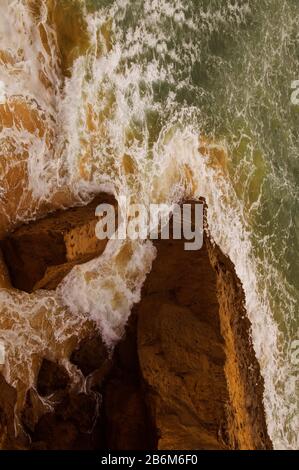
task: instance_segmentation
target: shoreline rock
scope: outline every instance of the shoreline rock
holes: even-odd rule
[[[159,437],[158,449],[271,449],[272,445],[268,435],[263,404],[263,382],[253,348],[250,333],[250,323],[246,314],[244,292],[230,260],[222,254],[221,250],[205,235],[203,248],[197,252],[184,251],[182,240],[161,241],[156,242],[158,253],[151,272],[144,286],[141,303],[136,307],[138,319],[138,349],[140,368],[147,391],[147,398]]]
[[[109,195],[101,194],[94,199],[90,204],[56,212],[34,222],[22,226],[6,237],[0,243],[6,264],[14,287],[29,293],[38,289],[55,289],[59,283],[75,265],[84,263],[104,252],[108,240],[99,240],[95,234],[95,227],[98,220],[95,214],[96,207],[103,202],[115,205],[115,199]]]
[[[13,409],[16,398],[16,390],[5,382],[0,369],[0,447],[7,449],[29,448],[36,449],[109,449],[114,450],[161,449],[271,449],[272,445],[267,432],[263,401],[263,382],[252,344],[249,320],[246,313],[244,292],[233,265],[205,233],[203,248],[196,252],[184,251],[184,240],[159,240],[155,242],[157,256],[142,290],[141,302],[134,306],[126,328],[126,334],[116,347],[112,355],[107,351],[95,326],[70,353],[70,361],[85,382],[84,391],[74,388],[64,367],[46,357],[42,359],[35,388],[28,390],[20,418],[21,436],[14,436]],[[95,200],[88,206],[55,213],[39,221],[23,226],[11,235],[2,244],[9,267],[12,283],[16,288],[14,269],[18,270],[20,284],[30,291],[41,287],[54,289],[72,267],[102,253],[107,241],[97,244],[92,228],[95,224],[94,210],[99,201]],[[30,236],[42,238],[32,271],[25,273],[32,254]],[[4,261],[0,258],[0,287],[11,288]],[[53,236],[51,247],[47,242],[50,232]]]

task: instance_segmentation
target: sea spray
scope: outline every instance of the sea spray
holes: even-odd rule
[[[227,2],[147,0],[98,2],[73,0],[58,2],[42,1],[37,9],[32,7],[36,2],[6,1],[1,4],[1,44],[0,79],[5,85],[5,102],[0,111],[3,127],[1,134],[1,213],[7,231],[23,220],[29,220],[56,208],[87,202],[95,192],[106,188],[118,198],[125,196],[133,203],[176,203],[185,198],[207,198],[209,229],[214,239],[234,263],[245,290],[247,311],[252,324],[253,341],[265,382],[265,403],[269,432],[276,448],[298,448],[296,390],[284,386],[285,378],[297,375],[296,365],[290,361],[290,343],[298,337],[297,309],[298,291],[295,262],[298,244],[295,214],[298,207],[297,165],[299,116],[290,102],[290,84],[296,77],[298,40],[296,30],[299,14],[296,2],[242,1]],[[78,332],[90,316],[97,322],[107,343],[114,344],[122,333],[133,303],[138,301],[141,287],[154,256],[152,243],[110,244],[104,257],[74,268],[55,293],[36,293],[31,296],[3,291],[0,298],[4,317],[0,338],[8,344],[6,379],[15,384],[19,363],[23,364],[22,379],[29,387],[34,381],[33,353],[44,355],[44,342],[51,329],[57,328],[50,344],[53,348],[71,336],[73,327]],[[16,331],[9,330],[7,318],[19,316],[20,324]],[[50,324],[46,330],[30,325],[36,317],[43,323],[44,316]],[[48,308],[59,313],[58,317],[49,315]],[[64,27],[71,36],[63,39]],[[73,29],[64,24],[70,18]]]

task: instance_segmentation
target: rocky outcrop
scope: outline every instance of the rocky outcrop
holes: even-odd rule
[[[103,202],[115,204],[114,198],[107,195],[99,195],[88,206],[72,208],[66,211],[58,211],[45,218],[21,227],[4,239],[1,244],[6,264],[14,287],[27,292],[31,292],[37,289],[55,289],[59,283],[74,266],[85,262],[101,254],[106,246],[107,240],[99,240],[95,234],[95,227],[98,220],[95,215],[96,207]]]
[[[17,394],[15,389],[7,383],[0,372],[0,449],[9,448],[14,448],[15,446],[14,414],[14,409],[16,402],[17,398],[16,396]]]
[[[157,445],[156,427],[151,415],[148,405],[138,356],[137,335],[137,331],[139,320],[135,310],[131,316],[127,325],[126,334],[122,341],[118,344],[115,350],[113,360],[113,365],[102,387],[103,403],[103,414],[104,446],[109,449],[116,450],[136,450],[155,449]]]
[[[28,313],[33,341],[39,342],[38,333],[44,338],[45,343],[39,351],[33,352],[29,362],[24,364],[24,370],[14,371],[13,387],[3,377],[11,377],[10,368],[15,368],[13,354],[17,357],[29,348],[30,338],[24,336],[22,348],[12,349],[4,365],[0,365],[1,388],[0,393],[0,444],[2,449],[57,449],[98,448],[101,441],[98,435],[101,394],[93,388],[99,385],[109,369],[110,359],[94,323],[86,318],[79,322],[80,331],[72,330],[73,317],[69,311],[69,334],[59,337],[56,351],[54,336],[60,334],[52,329],[52,325],[47,319],[48,315],[57,315],[56,328],[60,328],[61,306],[54,304],[42,304],[35,314]],[[14,288],[30,292],[39,289],[55,289],[67,273],[76,265],[97,257],[104,251],[108,240],[98,240],[95,234],[95,226],[98,220],[95,214],[96,207],[102,202],[115,204],[115,199],[103,193],[97,197],[88,205],[54,213],[45,218],[19,228],[1,242],[0,261],[0,288],[8,289],[10,299],[21,298],[22,293]],[[1,311],[0,337],[8,338],[11,331],[15,329],[14,323],[22,320],[17,310],[15,318],[10,318],[1,305]],[[36,302],[45,297],[37,292]],[[35,298],[25,294],[29,300],[33,303]],[[22,340],[15,334],[17,344]],[[32,366],[30,370],[25,371],[30,362]],[[33,384],[29,389],[27,383]]]
[[[224,369],[226,360],[225,345],[221,332],[216,286],[216,276],[210,265],[206,245],[197,253],[184,251],[183,241],[163,241],[158,244],[158,255],[144,290],[142,301],[137,308],[139,317],[138,334],[138,346],[140,366],[147,391],[149,405],[156,424],[159,438],[158,445],[159,449],[224,449],[230,446],[226,416],[226,407],[230,405]]]
[[[269,449],[273,447],[268,435],[263,404],[264,384],[260,372],[260,367],[255,355],[251,337],[251,324],[247,316],[245,305],[245,297],[241,283],[235,272],[233,263],[221,251],[217,245],[213,245],[208,237],[206,243],[211,265],[216,274],[216,284],[221,332],[225,345],[226,360],[225,365],[225,372],[229,397],[229,404],[227,416],[228,427],[230,431],[230,441],[236,448],[245,449]]]
[[[46,356],[40,361],[35,385],[28,390],[17,423],[22,432],[15,436],[15,409],[17,398],[16,390],[4,380],[0,372],[0,444],[2,448],[63,449],[105,449],[118,450],[141,449],[262,449],[272,448],[267,432],[263,404],[263,383],[250,338],[250,323],[246,315],[243,289],[232,264],[206,234],[200,251],[184,251],[184,240],[156,240],[157,257],[143,287],[141,301],[134,307],[123,338],[112,353],[106,347],[93,323],[85,328],[80,340],[68,343],[68,364]],[[10,288],[10,278],[14,286],[29,291],[40,288],[54,289],[64,276],[74,266],[102,253],[107,241],[98,241],[94,235],[95,220],[94,208],[107,197],[102,196],[88,206],[54,214],[44,219],[22,227],[9,236],[2,244],[5,259],[9,268],[8,275],[4,260],[0,257],[0,287]],[[74,370],[81,385],[75,384],[71,376]]]
[[[143,290],[142,302],[136,307],[138,318],[138,351],[141,371],[145,386],[147,401],[157,429],[159,449],[262,449],[271,448],[266,426],[263,404],[263,385],[259,368],[250,339],[250,324],[246,316],[243,289],[232,264],[205,235],[203,248],[196,252],[184,251],[184,240],[157,241],[158,255]]]

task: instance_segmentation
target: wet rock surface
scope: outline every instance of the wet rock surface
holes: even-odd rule
[[[46,359],[44,359],[40,368],[37,380],[37,389],[38,393],[42,396],[46,396],[51,394],[58,390],[65,389],[69,382],[69,377],[67,371],[60,365],[50,361]]]
[[[100,195],[86,206],[73,208],[66,211],[58,211],[47,217],[21,227],[4,239],[1,243],[2,252],[8,269],[13,286],[28,293],[38,288],[55,289],[66,274],[77,264],[83,263],[101,254],[106,246],[108,240],[99,240],[95,234],[95,227],[98,219],[95,215],[96,207],[102,202],[115,204],[115,199],[107,195]]]
[[[144,450],[157,448],[157,441],[156,428],[150,412],[147,394],[145,390],[139,362],[137,338],[138,318],[134,310],[126,327],[126,335],[116,347],[113,358],[113,365],[102,389],[103,399],[103,411],[104,447],[113,450]]]
[[[100,369],[103,365],[108,359],[109,355],[106,347],[99,335],[95,335],[82,341],[78,348],[74,350],[70,358],[71,362],[77,366],[86,377],[93,372]]]
[[[161,240],[156,243],[158,254],[143,289],[142,301],[136,308],[138,319],[138,350],[141,373],[144,381],[147,399],[157,431],[159,449],[262,449],[271,448],[266,426],[263,404],[263,383],[250,339],[250,323],[246,317],[243,289],[235,273],[233,265],[205,235],[202,249],[196,252],[184,251],[184,240]]]
[[[15,414],[17,391],[6,382],[0,371],[0,448],[5,449],[102,449],[121,450],[144,449],[261,449],[272,448],[267,432],[263,404],[263,383],[250,338],[250,323],[246,315],[242,285],[235,274],[234,265],[205,234],[203,248],[196,252],[184,251],[184,240],[156,240],[157,257],[142,290],[141,301],[134,307],[126,328],[126,333],[113,352],[106,348],[95,325],[90,325],[82,339],[69,349],[69,366],[50,357],[40,359],[36,383],[28,390],[17,420]],[[65,266],[71,267],[90,256],[99,256],[105,247],[92,237],[95,224],[94,211],[98,200],[88,206],[54,214],[42,220],[18,229],[2,245],[9,270],[9,275],[1,257],[1,288],[10,288],[10,276],[14,285],[29,290],[38,284],[54,288],[68,270]],[[76,370],[77,383],[70,380],[70,367]],[[48,274],[58,269],[57,281]],[[34,240],[40,240],[36,250],[32,250]]]

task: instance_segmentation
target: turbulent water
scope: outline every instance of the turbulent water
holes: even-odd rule
[[[21,221],[37,217],[53,209],[88,200],[94,192],[105,190],[138,202],[175,202],[184,197],[205,197],[209,208],[208,217],[212,236],[234,263],[245,290],[248,315],[251,320],[253,341],[265,382],[264,400],[269,433],[276,448],[298,449],[298,365],[294,354],[298,339],[298,260],[299,238],[298,197],[299,107],[291,103],[291,83],[299,78],[299,4],[296,0],[0,0],[0,219],[2,235]],[[0,338],[5,345],[7,357],[4,372],[8,381],[23,391],[34,383],[37,355],[47,354],[65,361],[68,368],[67,351],[75,331],[85,328],[90,318],[97,322],[107,343],[113,344],[121,334],[133,303],[138,301],[141,287],[155,254],[150,242],[121,242],[111,241],[103,257],[73,270],[55,292],[38,292],[31,295],[5,290],[0,291],[2,314]]]

